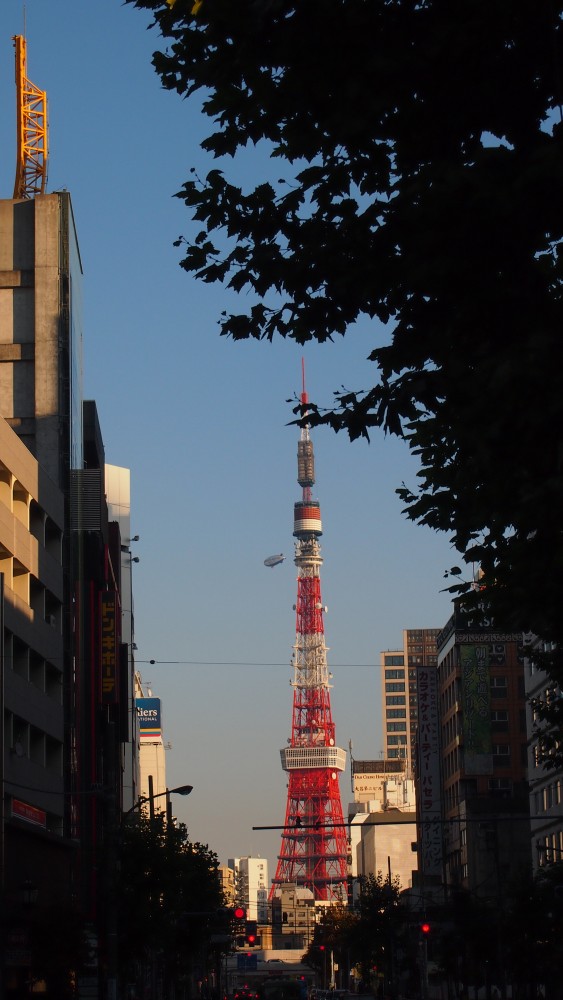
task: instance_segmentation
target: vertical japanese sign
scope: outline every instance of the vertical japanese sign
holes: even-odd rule
[[[464,760],[465,773],[469,775],[488,774],[493,773],[490,706],[489,645],[462,645],[461,651],[462,704],[463,712]]]
[[[418,729],[417,736],[418,787],[417,797],[419,830],[418,835],[420,868],[423,875],[442,876],[443,870],[441,785],[440,784],[440,734],[438,704],[438,686],[437,671],[435,667],[417,666]]]
[[[118,682],[118,655],[117,632],[117,609],[116,594],[112,592],[104,592],[101,597],[101,679],[102,701],[106,703],[113,703],[117,702]]]

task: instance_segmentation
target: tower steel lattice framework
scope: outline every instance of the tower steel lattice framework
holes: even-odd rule
[[[14,36],[17,115],[17,151],[16,172],[13,199],[29,199],[45,193],[47,177],[47,97],[46,92],[38,88],[27,77],[27,44],[24,36]]]
[[[297,568],[296,636],[293,655],[293,691],[292,733],[287,747],[280,751],[282,767],[288,774],[287,807],[277,868],[272,883],[271,896],[275,895],[276,887],[284,883],[293,883],[311,889],[316,901],[345,901],[347,884],[347,840],[340,795],[339,776],[346,764],[346,752],[336,746],[330,699],[330,689],[324,630],[320,574],[322,562],[319,538],[323,534],[319,502],[312,499],[312,487],[315,481],[313,448],[307,425],[301,431],[298,447],[298,481],[302,489],[302,499],[294,507],[295,564]],[[308,401],[303,374],[302,407],[306,407]]]

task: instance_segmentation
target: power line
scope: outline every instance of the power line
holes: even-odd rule
[[[146,660],[135,658],[135,664],[166,665],[184,665],[207,666],[253,666],[276,667],[293,667],[291,661],[277,662],[255,661],[216,661],[194,660],[164,660],[150,659]],[[372,669],[377,667],[376,662],[368,663],[334,663],[330,662],[330,667],[347,668],[368,668]]]

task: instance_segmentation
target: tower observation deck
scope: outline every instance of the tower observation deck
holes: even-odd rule
[[[277,886],[289,882],[311,889],[316,901],[345,901],[347,884],[347,842],[340,795],[339,776],[346,766],[346,752],[336,745],[335,730],[331,712],[329,678],[324,630],[320,575],[322,562],[319,538],[322,533],[320,506],[310,493],[315,481],[313,446],[309,436],[309,428],[304,426],[298,444],[298,482],[302,489],[302,499],[294,505],[295,564],[297,568],[296,638],[293,649],[293,705],[291,737],[286,748],[280,751],[282,767],[288,774],[287,806],[277,870],[272,882],[271,895],[275,895]],[[305,407],[308,401],[304,385],[300,401]]]

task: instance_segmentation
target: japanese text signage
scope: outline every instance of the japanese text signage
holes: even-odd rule
[[[437,671],[435,667],[417,666],[418,724],[417,762],[419,777],[418,805],[419,841],[419,864],[423,874],[441,876],[443,868],[442,849],[442,813],[440,779],[440,743]]]
[[[118,659],[116,597],[115,592],[103,592],[101,599],[101,680],[102,702],[107,703],[113,703],[117,702],[118,682]]]

